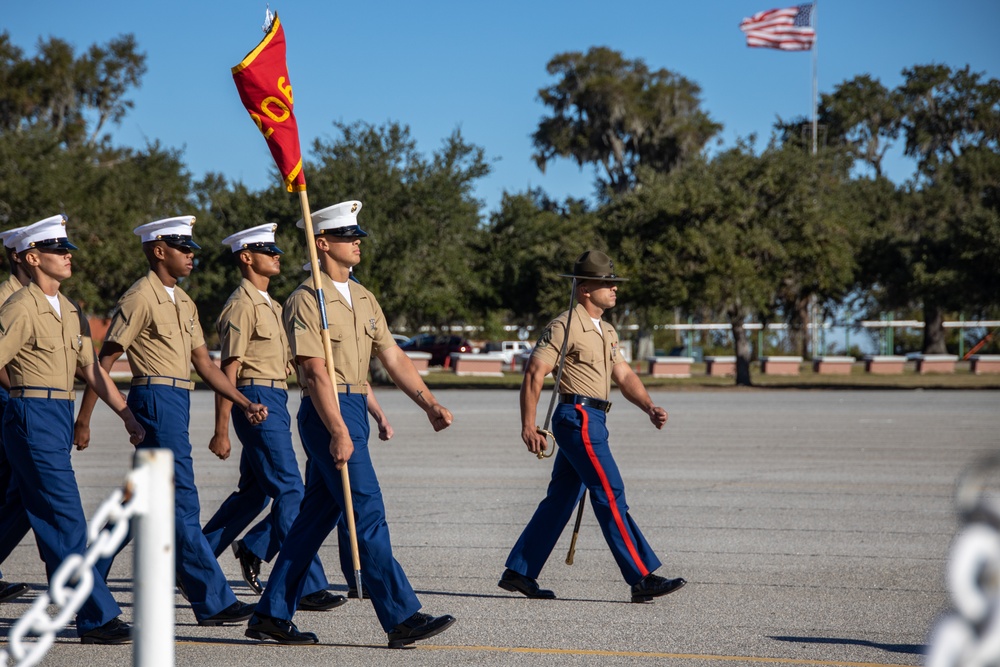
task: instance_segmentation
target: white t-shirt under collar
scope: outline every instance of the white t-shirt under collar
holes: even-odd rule
[[[334,285],[338,291],[343,297],[349,306],[353,309],[353,305],[349,287],[349,281],[342,282],[332,281]]]

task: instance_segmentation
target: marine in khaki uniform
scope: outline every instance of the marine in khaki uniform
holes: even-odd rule
[[[151,270],[132,285],[119,300],[99,356],[101,365],[107,370],[126,351],[133,376],[127,402],[147,433],[139,447],[168,448],[173,452],[175,473],[175,534],[178,586],[189,601],[199,625],[218,625],[246,620],[252,613],[253,606],[237,600],[202,532],[200,522],[200,504],[195,483],[189,435],[190,393],[195,387],[189,376],[192,363],[201,378],[215,391],[235,403],[253,424],[267,417],[267,407],[247,400],[214,364],[208,354],[196,306],[177,282],[193,270],[193,252],[199,248],[191,236],[194,216],[180,216],[147,223],[133,230],[140,238]],[[78,420],[89,420],[93,407],[92,394],[88,391],[82,404]]]
[[[0,435],[0,564],[4,561],[30,530],[30,524],[19,494],[11,482],[11,473]],[[8,279],[0,283],[0,305],[32,281],[26,264],[21,261],[16,252],[15,243],[17,236],[24,228],[20,227],[0,232],[0,236],[11,273]],[[13,600],[28,590],[28,586],[21,583],[4,582],[0,574],[0,602]],[[5,410],[9,395],[10,382],[5,369],[0,367],[0,417]],[[89,323],[76,302],[67,297],[73,307],[78,311],[84,344],[92,347]],[[76,376],[85,381],[79,370]]]
[[[5,365],[11,385],[10,396],[3,420],[4,445],[12,472],[13,483],[20,495],[50,578],[67,556],[87,552],[87,525],[70,459],[73,442],[74,376],[79,370],[90,388],[121,417],[134,445],[146,435],[105,371],[94,363],[93,347],[83,338],[78,309],[59,292],[60,283],[72,275],[71,251],[77,249],[66,238],[64,215],[56,215],[23,228],[14,240],[20,261],[26,265],[33,281],[8,299],[0,309],[0,364]],[[76,615],[77,632],[83,643],[115,644],[130,642],[131,626],[119,618],[121,611],[98,571],[94,568],[93,591]]]
[[[11,472],[0,436],[0,564],[6,559],[31,528],[19,494],[12,483]],[[12,295],[30,282],[30,275],[17,258],[14,245],[14,240],[23,227],[0,232],[10,272],[10,276],[0,284],[0,305],[6,302]],[[28,589],[27,584],[4,581],[0,572],[0,602],[7,602],[24,594]],[[5,369],[0,369],[0,416],[2,416],[9,398],[9,381]]]
[[[320,260],[323,297],[332,349],[335,381],[332,385],[326,365],[319,308],[311,279],[299,286],[285,303],[284,322],[304,390],[298,416],[299,432],[310,463],[305,495],[300,512],[282,546],[263,595],[245,633],[250,637],[288,644],[318,643],[316,634],[299,631],[291,621],[312,559],[328,534],[334,529],[344,510],[341,467],[348,465],[355,514],[364,590],[370,593],[372,605],[393,649],[438,634],[456,621],[449,615],[435,617],[419,612],[421,605],[397,560],[393,557],[381,492],[368,447],[367,376],[371,354],[377,354],[398,387],[424,410],[435,431],[448,427],[453,415],[436,401],[406,355],[399,349],[389,331],[382,310],[371,292],[349,279],[350,269],[361,261],[360,239],[367,235],[356,223],[361,201],[348,201],[314,213],[316,250]]]
[[[575,262],[573,274],[564,277],[575,278],[577,304],[572,314],[564,312],[547,326],[528,361],[520,393],[521,437],[530,452],[539,453],[547,447],[546,439],[535,426],[536,408],[545,377],[559,365],[562,346],[566,343],[559,393],[559,403],[552,417],[552,430],[558,445],[547,493],[509,555],[498,586],[531,598],[552,599],[556,594],[537,585],[538,576],[585,490],[590,492],[591,503],[607,543],[631,592],[631,602],[645,602],[677,590],[686,583],[683,578],[666,579],[652,573],[662,565],[628,512],[623,481],[610,449],[605,419],[611,405],[609,399],[611,380],[617,384],[624,397],[644,411],[655,428],[661,429],[667,421],[667,412],[654,404],[644,386],[620,354],[617,332],[600,316],[616,304],[618,283],[625,279],[615,275],[610,257],[599,251],[587,251]]]
[[[292,361],[282,322],[282,308],[267,292],[270,278],[280,273],[281,251],[274,242],[275,224],[265,224],[235,233],[222,241],[232,252],[243,279],[226,303],[216,324],[220,339],[222,370],[248,400],[268,406],[268,420],[253,425],[238,411],[232,413],[230,401],[217,394],[215,431],[208,448],[224,461],[230,455],[229,420],[231,412],[234,428],[243,446],[240,458],[240,477],[236,491],[229,495],[202,530],[217,558],[231,543],[246,582],[259,594],[264,590],[258,578],[261,561],[270,562],[277,553],[299,509],[304,489],[293,447],[287,403],[287,375]],[[299,610],[320,611],[331,609],[346,602],[346,597],[327,592],[328,582],[317,554],[310,568],[298,606]],[[271,502],[269,515],[250,529],[242,539],[235,540]]]

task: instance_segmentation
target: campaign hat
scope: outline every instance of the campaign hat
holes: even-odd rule
[[[597,250],[588,250],[581,255],[574,264],[572,274],[558,274],[566,278],[575,278],[579,280],[597,280],[619,282],[628,280],[615,274],[613,262],[607,254]]]

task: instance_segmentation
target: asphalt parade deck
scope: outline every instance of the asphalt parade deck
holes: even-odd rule
[[[354,601],[327,613],[300,612],[294,620],[301,629],[318,633],[320,645],[301,647],[259,644],[243,637],[243,627],[199,628],[185,600],[176,595],[176,665],[235,665],[602,665],[920,665],[934,618],[951,606],[944,575],[950,543],[960,526],[952,501],[956,478],[977,457],[999,449],[1000,393],[989,391],[714,391],[653,394],[670,413],[669,425],[660,433],[617,393],[609,419],[612,445],[625,480],[630,511],[665,564],[659,574],[686,577],[686,588],[650,604],[633,604],[588,507],[572,567],[564,563],[572,526],[565,531],[538,583],[557,592],[557,601],[529,600],[496,587],[506,555],[543,494],[552,463],[531,456],[520,442],[517,391],[437,391],[457,419],[451,429],[435,435],[423,415],[401,392],[381,388],[377,393],[397,433],[389,444],[372,439],[373,456],[384,494],[395,553],[429,614],[451,613],[459,620],[450,630],[411,649],[390,651],[369,603]],[[96,410],[91,449],[73,454],[87,517],[125,476],[131,449],[118,419],[103,405]],[[213,425],[211,393],[194,393],[191,434],[204,523],[238,479],[238,442],[231,460],[220,462],[206,449]],[[1,636],[45,586],[44,570],[30,535],[2,566],[5,580],[30,582],[32,593],[14,603],[0,605]],[[42,665],[131,665],[131,648],[82,646],[71,631],[63,631]],[[118,558],[108,581],[127,618],[131,619],[131,545]],[[334,592],[345,592],[333,534],[320,553]],[[255,601],[229,551],[219,560],[239,598]]]

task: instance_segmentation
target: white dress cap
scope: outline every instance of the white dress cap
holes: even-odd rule
[[[5,244],[12,245],[18,253],[33,248],[74,250],[78,248],[67,240],[66,228],[67,218],[62,214],[58,214],[21,228],[19,232],[11,239],[6,239]]]
[[[25,228],[21,227],[17,227],[6,231],[0,232],[0,239],[7,248],[14,249],[15,247],[15,237]]]
[[[195,216],[178,216],[154,221],[142,225],[132,230],[136,235],[140,236],[142,243],[160,240],[193,250],[201,249],[192,239],[192,228],[195,223]]]
[[[326,234],[331,236],[352,237],[365,237],[369,235],[358,226],[357,216],[363,206],[361,201],[352,200],[344,202],[319,210],[312,214],[312,218],[314,235]],[[305,227],[304,219],[300,219],[297,223],[297,227],[301,229]]]
[[[277,254],[283,253],[275,244],[275,232],[278,224],[267,223],[237,232],[224,239],[221,243],[229,247],[235,253],[244,250],[259,251]]]

